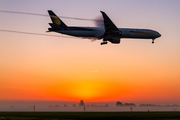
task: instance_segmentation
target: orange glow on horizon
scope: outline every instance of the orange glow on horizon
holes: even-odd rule
[[[47,89],[47,94],[54,99],[77,101],[81,100],[82,99],[86,101],[97,101],[106,99],[110,99],[115,97],[120,96],[124,93],[125,89],[122,86],[115,83],[105,82],[93,81],[85,82],[82,81],[78,82],[68,82],[60,83],[56,85],[54,85]],[[114,87],[111,87],[112,86]]]

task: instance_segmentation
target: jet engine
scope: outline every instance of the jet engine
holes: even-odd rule
[[[109,40],[111,43],[118,44],[120,43],[120,38],[116,38],[118,39],[113,39]]]
[[[106,41],[108,41],[114,44],[119,44],[120,42],[120,38],[112,38],[110,39],[103,39],[103,42],[100,44],[102,45],[109,43]]]

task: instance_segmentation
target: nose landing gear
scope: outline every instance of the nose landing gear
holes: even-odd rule
[[[152,44],[154,44],[154,40],[156,39],[152,39]]]

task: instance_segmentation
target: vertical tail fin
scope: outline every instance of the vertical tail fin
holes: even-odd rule
[[[48,10],[48,12],[53,23],[54,24],[50,23],[50,24],[53,29],[53,26],[57,26],[61,29],[66,29],[69,27],[55,14],[52,10]]]

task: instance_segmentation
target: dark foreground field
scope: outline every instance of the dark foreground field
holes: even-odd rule
[[[129,120],[127,119],[132,120],[180,120],[180,112],[0,112],[0,120]]]

